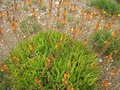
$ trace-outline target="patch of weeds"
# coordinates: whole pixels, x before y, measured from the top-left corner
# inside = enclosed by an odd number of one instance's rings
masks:
[[[100,53],[103,49],[103,47],[104,47],[106,43],[105,42],[111,38],[112,38],[112,31],[102,30],[100,30],[91,37],[93,37],[91,43],[94,48]],[[115,51],[120,49],[120,35],[116,36],[118,37],[113,37],[115,38],[111,41],[109,42],[111,42],[107,49],[106,50],[105,54],[108,55],[111,53],[115,53]],[[118,64],[118,62],[120,66],[120,53],[119,50],[117,54],[114,54],[114,58],[115,60],[114,65],[115,63]]]
[[[74,21],[74,17],[72,16],[68,16],[68,22],[73,22]]]
[[[56,26],[59,30],[62,26],[62,23],[61,22],[57,22],[56,25]]]
[[[38,4],[37,3],[38,0],[32,0],[33,5],[34,4]]]
[[[23,6],[23,10],[25,11],[29,11],[29,8],[27,6]]]
[[[90,4],[96,7],[97,8],[104,10],[108,13],[111,14],[116,14],[120,13],[120,7],[115,1],[111,0],[92,0]]]
[[[46,5],[43,5],[41,9],[44,11],[46,11],[47,7]]]
[[[28,23],[27,21],[23,21],[21,22],[20,23],[20,27],[21,31],[25,34],[32,34],[37,32],[41,30],[42,29],[40,25],[36,23]]]

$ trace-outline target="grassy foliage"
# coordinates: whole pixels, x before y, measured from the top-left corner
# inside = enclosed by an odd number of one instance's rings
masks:
[[[93,47],[97,49],[97,51],[101,52],[103,48],[105,45],[105,41],[106,41],[111,38],[112,38],[112,33],[113,32],[104,30],[100,30],[93,36],[92,41],[92,45],[95,46]],[[115,36],[114,40],[112,40],[110,45],[109,46],[106,51],[106,55],[110,55],[108,54],[112,53],[116,52],[114,51],[120,48],[120,35],[116,37]],[[114,55],[114,59],[116,59],[116,62],[114,63],[119,63],[120,64],[118,60],[120,60],[120,55],[119,57],[120,52],[118,52],[118,53]]]
[[[91,1],[91,5],[92,5],[100,9],[104,10],[108,13],[112,14],[116,14],[120,13],[120,7],[115,1],[111,0],[93,0]]]
[[[96,65],[96,62],[95,55],[88,46],[84,45],[80,42],[79,41],[70,39],[68,36],[61,33],[48,31],[49,32],[42,32],[38,35],[32,38],[31,40],[25,41],[21,43],[15,48],[14,49],[11,54],[11,57],[9,57],[9,62],[7,62],[8,72],[7,70],[8,76],[11,81],[10,87],[13,89],[18,89],[16,90],[23,89],[27,89],[32,90],[30,89],[49,90],[55,90],[59,89],[62,90],[71,86],[76,90],[97,90],[96,83],[96,82],[98,75],[98,69]]]
[[[73,16],[69,16],[68,18],[68,22],[73,22],[74,21],[74,17]]]
[[[27,21],[23,21],[21,22],[20,23],[20,27],[21,31],[25,34],[32,34],[36,32],[37,32],[42,29],[40,25],[36,23],[30,23]]]

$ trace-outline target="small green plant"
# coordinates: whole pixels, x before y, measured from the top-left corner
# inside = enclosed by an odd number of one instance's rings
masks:
[[[73,22],[74,21],[74,17],[73,16],[69,16],[68,18],[68,22]]]
[[[23,9],[25,11],[29,11],[29,8],[26,6],[24,6]]]
[[[61,22],[57,22],[56,25],[56,26],[59,30],[62,26],[62,23]]]
[[[41,9],[44,11],[46,11],[47,8],[49,8],[45,5],[43,5]]]
[[[103,48],[105,45],[105,41],[110,40],[108,39],[112,38],[112,31],[103,30],[99,30],[98,32],[94,34],[92,39],[91,42],[94,48],[99,52],[101,52]],[[120,35],[116,36],[118,37],[114,37],[114,40],[110,41],[111,42],[107,49],[106,50],[105,54],[108,55],[111,53],[112,53],[116,52],[114,51],[120,49]],[[120,55],[119,57],[120,52],[117,52],[119,53],[114,55],[114,59],[116,59],[115,63],[119,63],[118,60],[120,60]]]
[[[37,32],[42,29],[40,25],[36,23],[28,23],[28,21],[24,21],[20,22],[20,27],[21,31],[25,34],[32,34]]]
[[[112,14],[116,14],[120,13],[120,7],[115,1],[111,0],[92,0],[90,4],[98,8],[106,11],[107,13]]]
[[[97,90],[96,83],[97,80],[99,75],[98,74],[98,70],[99,72],[97,65],[95,55],[88,46],[83,44],[77,40],[73,40],[68,37],[70,36],[57,32],[48,31],[46,32],[42,32],[39,34],[35,36],[30,40],[25,41],[21,43],[12,51],[11,56],[8,60],[9,60],[6,64],[8,68],[7,72],[8,76],[8,77],[11,81],[10,85],[11,89],[22,90],[20,89],[24,89],[33,90],[31,89],[40,90],[58,90],[56,89],[62,90],[66,89],[70,86],[76,90]]]

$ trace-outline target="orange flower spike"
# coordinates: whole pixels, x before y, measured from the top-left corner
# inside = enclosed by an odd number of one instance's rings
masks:
[[[42,4],[42,0],[38,0],[38,5],[41,6]]]
[[[26,4],[31,7],[32,5],[32,1],[30,0],[26,0]]]
[[[118,36],[120,31],[118,30],[112,32],[112,37],[117,37]]]
[[[30,51],[33,51],[33,47],[34,46],[30,45],[29,46]]]
[[[64,42],[66,39],[65,35],[63,34],[62,33],[61,38],[60,40]]]
[[[115,54],[119,54],[118,53],[120,50],[120,49],[116,49],[114,52]]]
[[[35,82],[38,84],[42,83],[41,82],[37,76],[35,79]]]
[[[63,25],[67,24],[67,21],[65,15],[64,18],[62,20],[62,24],[65,24]]]
[[[62,5],[62,0],[59,1],[59,7],[58,5],[59,9]]]
[[[64,84],[67,84],[70,77],[68,73],[65,73],[64,75],[64,79],[63,80]]]
[[[64,6],[67,6],[69,4],[67,0],[64,0],[63,3]]]
[[[112,15],[112,19],[115,19],[116,17],[116,15]]]
[[[73,87],[73,85],[69,85],[71,86],[68,86],[67,90],[74,90]]]
[[[35,18],[35,16],[37,13],[33,7],[33,9],[31,13],[34,18]]]
[[[6,71],[8,68],[6,65],[2,64],[1,67],[1,71],[6,72]]]
[[[64,8],[64,12],[63,15],[66,16],[67,16],[67,10],[68,9]]]
[[[19,8],[17,2],[14,0],[14,5],[12,5],[15,10],[18,10]]]
[[[94,31],[96,32],[98,29],[100,25],[101,21],[101,19],[99,19],[95,27]]]
[[[80,11],[80,15],[84,15],[84,8]]]
[[[98,9],[95,9],[94,13],[93,11],[93,16],[97,16],[98,14]]]
[[[114,76],[117,72],[117,70],[112,70],[109,74],[112,76]]]
[[[120,66],[116,66],[117,73],[118,72],[120,72]]]
[[[17,59],[17,56],[14,56],[11,58],[16,59]]]
[[[3,14],[1,10],[0,13],[0,18],[3,18]]]
[[[53,0],[49,1],[49,6],[52,10],[53,5],[53,1],[51,1]]]
[[[2,28],[0,26],[0,34],[4,33],[3,32]]]
[[[85,46],[87,43],[87,39],[84,39],[83,42]]]
[[[91,68],[94,68],[95,66],[95,64],[93,64],[92,63]]]
[[[83,34],[82,33],[81,29],[80,31],[79,29],[77,33],[79,34],[77,35],[79,35]]]
[[[15,24],[12,24],[11,29],[12,27],[12,31],[16,31],[17,27]]]
[[[13,17],[13,21],[12,19],[13,23],[14,24],[17,26],[18,23],[14,16]]]
[[[71,6],[74,6],[70,9],[73,11],[77,11],[77,5],[75,3]]]
[[[103,80],[102,83],[102,87],[104,88],[108,88],[111,84],[109,80]]]
[[[10,17],[10,14],[7,10],[6,15],[6,17],[9,21]]]

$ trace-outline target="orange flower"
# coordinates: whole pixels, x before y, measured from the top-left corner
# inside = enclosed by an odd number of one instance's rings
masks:
[[[0,33],[1,35],[3,31],[1,27],[0,29]]]
[[[37,76],[35,79],[35,82],[38,84],[42,83],[41,82]]]
[[[9,21],[10,17],[10,14],[7,10],[6,15],[6,17]]]
[[[16,1],[14,1],[13,9],[14,8],[16,10],[20,9],[19,8],[18,5]]]
[[[33,47],[34,46],[30,45],[29,46],[30,51],[33,51]]]
[[[42,0],[38,0],[38,3],[40,7],[42,4]]]
[[[94,68],[95,66],[95,64],[93,64],[92,63],[91,68]]]
[[[74,2],[74,4],[72,4],[72,6],[71,10],[73,11],[77,11],[77,6]]]
[[[65,34],[62,34],[61,37],[60,41],[61,40],[63,43],[66,39]]]
[[[31,11],[33,17],[35,18],[35,16],[37,13],[33,7],[32,13]]]
[[[120,30],[117,30],[112,32],[112,37],[115,37],[119,35]]]
[[[65,7],[64,10],[63,15],[66,16],[67,14],[67,9]]]
[[[0,13],[0,18],[3,18],[3,14],[1,10]]]
[[[1,67],[1,71],[6,72],[6,70],[9,68],[4,64],[3,63],[0,67]]]
[[[109,74],[112,76],[114,76],[117,72],[117,70],[112,70]]]
[[[74,90],[73,87],[73,85],[69,85],[67,89],[68,90]]]
[[[63,80],[64,84],[67,84],[70,77],[68,73],[65,73],[64,75],[64,79]]]
[[[120,66],[116,66],[116,69],[119,73],[120,71]]]
[[[16,24],[12,23],[12,27],[11,25],[12,31],[16,31],[17,27]]]
[[[67,24],[67,21],[64,17],[62,20],[62,24],[65,24],[63,25]]]
[[[30,0],[26,0],[26,4],[29,6],[32,6],[32,1]]]
[[[100,25],[101,21],[101,19],[99,19],[95,27],[94,31],[96,32],[98,29]]]
[[[80,15],[84,15],[84,8],[80,11]]]
[[[109,80],[103,80],[102,83],[102,87],[105,88],[109,87],[111,84]]]
[[[51,68],[52,66],[53,60],[54,58],[50,56],[49,57],[48,55],[47,60],[45,64],[45,65],[47,68]]]
[[[82,33],[82,31],[80,30],[78,30],[78,35],[81,35]]]

